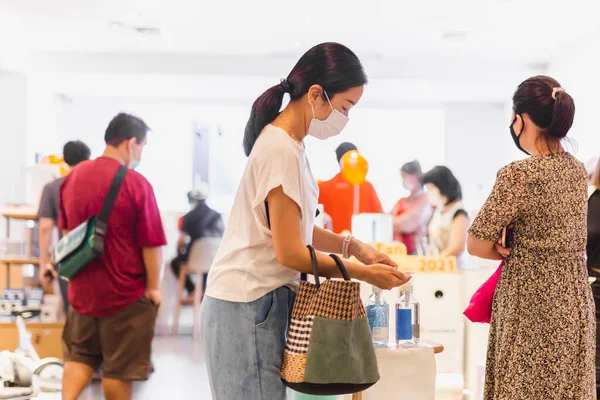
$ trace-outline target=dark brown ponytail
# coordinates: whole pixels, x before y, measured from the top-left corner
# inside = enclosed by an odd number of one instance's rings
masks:
[[[550,136],[561,139],[565,138],[573,123],[575,111],[575,106],[573,98],[569,94],[564,91],[555,91],[554,96],[554,102],[552,118],[551,122],[548,128],[548,132]]]
[[[270,88],[261,95],[254,103],[251,110],[251,114],[246,126],[243,142],[244,151],[248,157],[259,135],[265,126],[273,121],[279,114],[282,104],[285,91],[282,85],[280,84]]]

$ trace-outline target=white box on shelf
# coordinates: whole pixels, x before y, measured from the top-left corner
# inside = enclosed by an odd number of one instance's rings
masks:
[[[19,300],[12,300],[11,303],[11,310],[14,311],[19,309],[23,306],[23,302]]]
[[[0,299],[0,315],[9,316],[11,315],[12,307],[12,301],[7,299]]]
[[[40,320],[41,322],[48,323],[52,323],[57,322],[58,316],[58,309],[56,306],[48,305],[43,305],[41,309]]]
[[[354,215],[352,218],[352,234],[359,240],[368,243],[373,243],[377,242],[386,243],[391,243],[393,240],[393,217],[389,214],[368,214],[364,214]]]

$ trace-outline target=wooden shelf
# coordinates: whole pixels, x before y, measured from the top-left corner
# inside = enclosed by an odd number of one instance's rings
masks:
[[[60,322],[52,323],[26,322],[26,327],[32,336],[32,343],[41,358],[50,357],[55,357],[62,359],[63,355],[62,342],[62,332],[65,324]],[[0,323],[0,349],[12,351],[17,348],[19,338],[16,323]]]
[[[443,352],[444,350],[444,346],[441,344],[433,341],[429,341],[425,340],[420,342],[420,345],[428,347],[432,347],[434,350],[434,354],[438,354]]]
[[[37,220],[38,205],[22,204],[14,204],[3,207],[0,211],[3,217],[8,219],[21,220]]]
[[[24,221],[32,220],[36,220],[37,218],[37,214],[33,212],[28,212],[24,210],[22,211],[17,211],[3,212],[2,215],[3,217],[15,220],[26,220]]]
[[[34,257],[18,256],[0,256],[0,264],[21,265],[33,264],[34,265],[39,265],[39,259]]]

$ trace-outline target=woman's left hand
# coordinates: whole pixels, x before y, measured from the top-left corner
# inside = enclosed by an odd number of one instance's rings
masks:
[[[512,249],[503,247],[502,243],[502,239],[499,239],[495,244],[494,246],[496,251],[504,258],[507,258],[510,254]]]
[[[353,238],[350,245],[350,254],[356,258],[357,260],[366,265],[380,264],[384,264],[398,269],[398,265],[393,261],[385,254]]]

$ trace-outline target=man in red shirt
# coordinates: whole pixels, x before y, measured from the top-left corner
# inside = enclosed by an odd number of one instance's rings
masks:
[[[90,380],[94,371],[102,364],[103,372],[103,391],[107,399],[132,399],[132,381],[148,379],[150,369],[150,354],[156,316],[161,299],[159,292],[159,273],[162,260],[162,247],[167,243],[152,186],[143,176],[132,169],[139,164],[149,128],[142,119],[126,114],[119,114],[109,124],[105,134],[106,149],[100,158],[82,163],[68,175],[61,187],[59,228],[70,231],[99,212],[117,170],[124,165],[131,169],[126,174],[110,214],[103,253],[69,282],[69,297],[70,307],[63,335],[65,366],[63,381],[63,400],[76,400]]]
[[[319,204],[323,204],[325,213],[331,216],[334,233],[341,233],[351,230],[351,219],[354,212],[354,186],[345,181],[340,172],[335,177],[328,181],[319,183],[320,194],[319,195]],[[379,199],[373,186],[369,181],[359,185],[359,213],[383,213],[382,207]],[[336,149],[336,155],[339,164],[343,155],[352,150],[357,150],[356,146],[352,143],[344,142]]]

